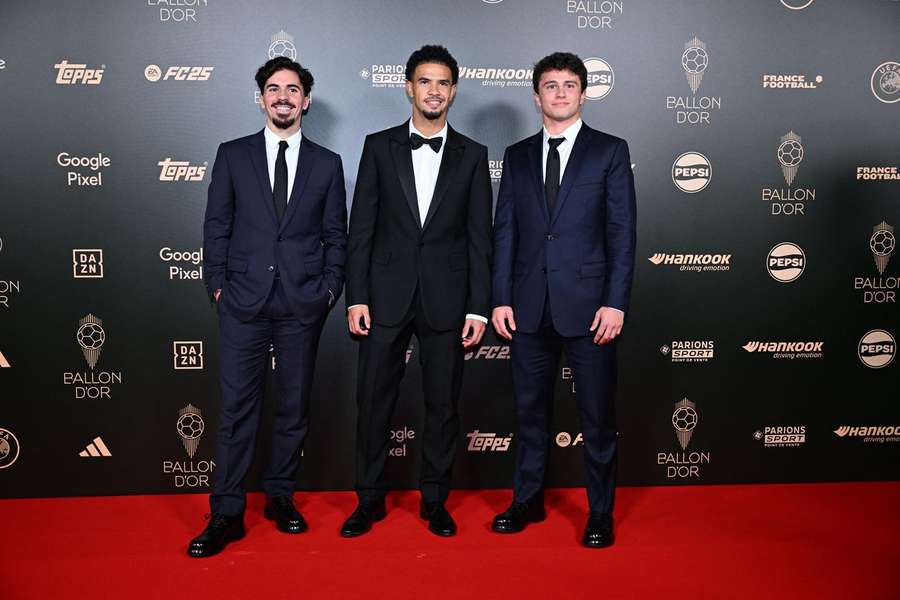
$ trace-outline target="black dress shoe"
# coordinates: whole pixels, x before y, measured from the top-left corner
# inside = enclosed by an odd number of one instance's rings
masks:
[[[384,499],[372,501],[360,501],[357,507],[348,519],[343,524],[340,534],[344,537],[356,537],[366,533],[372,528],[372,523],[383,520],[386,515],[386,508]]]
[[[420,506],[420,517],[429,521],[429,530],[436,535],[444,537],[449,537],[455,535],[457,530],[456,525],[452,517],[446,509],[442,502],[426,502],[423,500]]]
[[[309,528],[303,517],[295,507],[291,497],[287,496],[280,496],[267,499],[264,511],[264,517],[270,520],[274,520],[276,527],[280,532],[291,534],[299,534],[304,532]]]
[[[613,521],[612,516],[608,513],[591,513],[588,519],[584,532],[582,542],[584,546],[592,548],[604,548],[613,545],[615,540],[613,530]]]
[[[500,533],[517,533],[523,531],[529,523],[542,522],[546,517],[544,506],[542,501],[534,501],[530,503],[526,503],[513,501],[509,508],[505,511],[494,517],[492,524],[492,531]]]
[[[243,515],[231,516],[213,513],[210,517],[209,523],[202,533],[190,542],[187,552],[188,556],[201,558],[212,556],[222,551],[229,542],[241,539],[246,535],[243,520]]]

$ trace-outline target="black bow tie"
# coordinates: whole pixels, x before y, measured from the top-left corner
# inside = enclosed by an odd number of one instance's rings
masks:
[[[420,148],[425,144],[429,145],[435,153],[439,153],[442,143],[443,137],[425,138],[415,133],[410,133],[410,143],[413,150],[416,150]]]

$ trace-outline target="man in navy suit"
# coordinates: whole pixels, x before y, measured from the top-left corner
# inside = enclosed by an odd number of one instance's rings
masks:
[[[572,53],[554,53],[538,61],[533,72],[534,99],[543,116],[543,131],[506,149],[494,225],[493,295],[492,323],[499,335],[511,341],[514,395],[519,426],[513,503],[492,522],[494,532],[515,533],[544,518],[543,485],[551,437],[552,396],[561,352],[565,351],[575,379],[577,404],[583,429],[585,470],[590,513],[582,540],[587,547],[606,547],[614,542],[612,515],[614,503],[617,439],[615,420],[616,343],[628,306],[633,275],[635,247],[635,194],[627,142],[588,127],[581,118],[588,76],[582,60]]]
[[[267,123],[261,132],[220,145],[211,176],[204,227],[204,280],[211,298],[218,306],[221,337],[220,377],[222,401],[209,525],[189,544],[188,555],[202,558],[220,552],[228,542],[244,536],[243,515],[245,508],[244,479],[251,464],[262,401],[270,344],[274,349],[278,395],[273,427],[271,455],[263,484],[267,498],[265,514],[284,533],[302,533],[308,527],[292,502],[298,462],[309,425],[308,411],[317,347],[325,318],[343,289],[346,246],[346,196],[341,158],[301,134],[301,120],[311,104],[312,73],[288,58],[276,57],[261,67],[256,75]]]

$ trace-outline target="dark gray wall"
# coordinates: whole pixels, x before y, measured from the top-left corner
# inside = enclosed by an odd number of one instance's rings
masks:
[[[512,0],[443,2],[250,2],[185,0],[180,7],[132,1],[76,3],[7,1],[0,4],[0,109],[3,147],[0,174],[0,497],[204,491],[217,423],[218,326],[199,279],[191,259],[166,261],[160,251],[199,252],[209,170],[219,142],[258,131],[264,120],[254,101],[253,72],[272,52],[292,48],[316,76],[313,106],[303,122],[303,133],[343,155],[350,196],[364,134],[403,122],[411,110],[396,76],[386,75],[422,43],[445,43],[464,68],[450,120],[455,128],[490,146],[490,160],[501,161],[504,147],[539,130],[527,71],[537,58],[560,48],[607,63],[588,62],[597,82],[585,107],[586,123],[629,140],[638,192],[638,258],[633,301],[619,348],[620,481],[624,484],[656,484],[897,479],[900,444],[897,362],[871,369],[858,355],[862,337],[896,339],[899,256],[878,267],[869,245],[875,227],[900,224],[900,181],[859,179],[859,167],[900,167],[897,137],[900,126],[900,3],[887,0],[844,2],[816,0],[798,11],[781,2]],[[302,488],[343,489],[353,485],[355,348],[338,309],[328,320],[318,361],[310,433],[300,474]],[[508,354],[491,334],[468,364],[462,403],[463,432],[512,437],[511,444],[461,441],[455,483],[462,487],[509,486],[515,442]],[[415,342],[394,428],[416,436],[398,443],[388,469],[396,487],[415,486],[421,446],[421,385]],[[711,180],[700,192],[684,193],[673,182],[673,162],[687,152],[701,153],[711,165]],[[556,486],[581,484],[581,447],[557,437],[549,481]],[[766,269],[770,250],[784,241],[799,245],[806,268],[792,283],[777,282]],[[571,379],[562,364],[556,400],[554,433],[578,434]],[[727,255],[728,270],[692,272],[667,263],[662,254]],[[103,341],[93,370],[75,335],[88,314],[102,320]],[[174,369],[173,342],[202,341],[203,369]],[[753,348],[751,342],[809,342],[810,354],[784,359]],[[175,424],[187,405],[205,424],[194,448],[185,443]],[[671,416],[685,397],[695,405],[696,427],[679,441]],[[700,363],[673,360],[682,342],[712,343],[712,357]],[[165,158],[190,163],[199,181],[161,181]],[[103,249],[102,279],[90,266],[73,274],[73,250]],[[69,84],[59,65],[64,61],[104,72]],[[98,169],[59,165],[62,154],[109,159]],[[779,75],[802,75],[808,87],[771,89],[762,82]],[[784,161],[801,159],[790,187],[777,150],[790,131]],[[873,364],[894,354],[895,344],[873,345]],[[793,427],[788,447],[771,437],[778,427]],[[703,77],[693,92],[681,57]],[[894,238],[884,230],[875,239],[883,255]],[[269,433],[262,431],[259,458],[265,458]],[[122,382],[78,385],[75,378]],[[701,187],[703,181],[690,175],[682,184]],[[211,67],[178,73],[171,66]],[[291,44],[272,39],[283,30]],[[81,178],[100,175],[102,186]]]

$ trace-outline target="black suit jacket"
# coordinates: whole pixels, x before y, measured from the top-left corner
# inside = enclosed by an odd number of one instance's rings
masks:
[[[462,326],[465,314],[470,313],[490,317],[490,282],[492,197],[486,147],[449,128],[433,197],[427,215],[419,216],[408,127],[407,123],[367,136],[362,153],[350,217],[347,269],[347,306],[367,304],[374,322],[387,326],[396,325],[406,316],[418,285],[426,320],[433,329],[444,330]]]
[[[315,322],[327,313],[332,298],[328,290],[337,298],[343,288],[346,239],[346,197],[341,157],[303,136],[298,155],[298,167],[286,212],[279,223],[274,209],[263,134],[261,130],[256,134],[221,144],[213,167],[204,224],[203,257],[204,278],[210,296],[222,288],[220,300],[224,307],[243,321],[251,320],[261,309],[267,299],[277,271],[296,318],[303,323]]]

